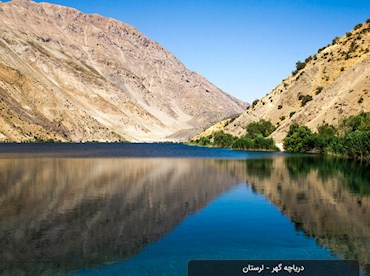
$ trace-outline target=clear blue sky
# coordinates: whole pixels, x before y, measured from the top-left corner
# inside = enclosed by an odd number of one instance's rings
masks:
[[[170,51],[190,69],[199,73],[226,92],[240,99],[250,102],[265,95],[291,73],[297,60],[304,60],[307,56],[315,54],[319,48],[330,43],[335,36],[341,36],[352,29],[358,23],[363,22],[370,17],[370,1],[350,0],[346,1],[336,0],[323,1],[281,0],[139,0],[91,0],[87,1],[57,0],[46,1],[76,8],[86,13],[95,13],[114,18],[134,26],[145,35],[154,40]]]

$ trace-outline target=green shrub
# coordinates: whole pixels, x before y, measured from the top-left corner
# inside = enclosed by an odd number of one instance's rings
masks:
[[[332,125],[328,124],[325,124],[318,126],[317,131],[318,129],[318,134],[324,136],[332,136],[336,135],[337,131],[335,127]]]
[[[216,132],[213,137],[214,143],[216,145],[222,147],[231,147],[234,142],[236,137],[235,137],[230,134],[225,133],[222,131],[218,131],[220,132]]]
[[[203,138],[199,139],[199,141],[197,141],[198,144],[204,146],[210,145],[211,143],[211,142],[210,138],[206,137],[201,137]]]
[[[266,138],[259,134],[259,135],[256,136],[254,140],[254,145],[255,149],[274,149],[275,145],[274,140],[270,138]]]
[[[255,147],[254,141],[251,139],[244,137],[242,137],[238,139],[233,143],[232,148],[241,150],[254,149]]]
[[[301,100],[301,107],[305,106],[307,103],[308,102],[312,100],[313,99],[311,95],[306,95],[302,97]]]
[[[291,125],[287,135],[283,141],[284,149],[291,152],[306,152],[311,151],[314,147],[314,145],[312,133],[310,129],[306,126],[299,126],[299,125],[295,123]]]
[[[354,30],[356,30],[362,27],[362,24],[361,23],[357,24],[354,28]]]
[[[246,128],[247,134],[246,132],[246,137],[254,139],[257,135],[262,135],[262,137],[266,137],[270,135],[276,128],[270,121],[267,121],[262,119],[258,122],[252,122],[247,125]]]
[[[338,127],[338,129],[331,125],[326,124],[318,127],[317,133],[313,133],[305,126],[300,126],[297,124],[293,124],[290,128],[288,133],[283,142],[285,150],[296,152],[308,152],[313,151],[328,154],[333,154],[337,156],[350,159],[365,160],[370,161],[370,113],[365,113],[363,112],[358,115],[349,117],[343,120]]]
[[[316,95],[320,94],[324,87],[322,86],[318,86],[316,89],[315,93]]]
[[[254,106],[260,101],[257,99],[255,100],[254,100],[252,104],[252,108],[256,107]]]
[[[258,149],[259,150],[267,150],[280,151],[275,145],[274,140],[270,138],[265,138],[269,135],[275,130],[275,126],[272,125],[271,122],[265,120],[261,120],[258,122],[253,122],[247,125],[247,132],[246,136],[240,138],[226,133],[222,131],[217,132],[207,137],[204,137],[195,141],[190,142],[204,146],[208,146],[206,145],[228,148],[232,148],[242,150]]]
[[[321,153],[323,153],[328,150],[326,149],[330,146],[335,142],[337,137],[336,136],[337,132],[336,128],[332,125],[327,124],[323,124],[318,127],[318,130],[316,134],[313,134],[312,140],[314,141],[314,150]]]
[[[335,136],[336,139],[334,143],[333,142],[326,148],[325,152],[349,159],[364,160],[370,161],[370,131],[361,131],[357,130],[349,133],[344,136]]]
[[[339,131],[343,134],[347,134],[351,132],[353,132],[357,130],[364,131],[370,131],[370,112],[364,113],[366,112],[361,112],[360,114],[355,116],[351,116],[343,120],[342,121],[339,126]]]
[[[343,139],[341,151],[342,152],[337,152],[339,153],[350,159],[370,159],[370,131],[359,131],[357,130],[346,135]]]
[[[297,61],[296,64],[296,69],[297,71],[301,70],[305,68],[306,64],[305,62]]]

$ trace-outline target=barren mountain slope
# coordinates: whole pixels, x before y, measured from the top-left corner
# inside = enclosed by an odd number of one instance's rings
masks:
[[[245,112],[233,121],[225,121],[207,130],[201,135],[208,135],[213,131],[222,129],[226,132],[239,136],[245,134],[245,127],[249,122],[264,119],[269,120],[279,128],[271,135],[280,144],[285,137],[290,125],[295,122],[306,125],[314,130],[319,125],[325,123],[338,124],[342,118],[359,113],[361,111],[370,111],[370,20],[366,23],[357,25],[353,31],[340,38],[334,39],[332,44],[320,49],[317,54],[307,59],[304,68],[297,71],[284,80],[266,96],[256,102]]]
[[[140,141],[184,140],[219,120],[243,112],[246,107],[244,103],[226,94],[199,75],[186,69],[172,54],[128,25],[115,20],[96,15],[85,14],[73,9],[51,4],[19,0],[0,4],[0,141],[31,141],[37,139],[59,139],[63,141],[85,141],[89,140],[108,141],[117,141],[121,140]]]

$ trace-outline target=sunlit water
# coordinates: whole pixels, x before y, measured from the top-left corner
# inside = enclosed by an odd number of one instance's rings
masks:
[[[199,259],[351,259],[359,261],[365,271],[365,275],[369,275],[370,253],[370,171],[367,165],[309,156],[237,151],[194,147],[172,144],[149,144],[60,145],[0,145],[0,274],[23,275],[53,275],[57,274],[86,275],[186,275],[188,261]]]

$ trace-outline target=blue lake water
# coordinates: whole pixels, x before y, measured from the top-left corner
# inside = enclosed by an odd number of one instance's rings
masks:
[[[226,149],[224,148],[211,148],[195,146],[190,146],[178,143],[56,143],[24,144],[10,143],[8,144],[0,144],[0,153],[3,158],[10,156],[11,158],[18,157],[33,157],[85,158],[96,158],[100,157],[123,158],[131,158],[135,157],[144,158],[202,158],[225,159],[235,159],[258,158],[262,158],[266,156],[272,156],[281,155],[281,153],[246,151]]]
[[[109,265],[100,266],[97,270],[83,270],[78,273],[82,275],[97,275],[101,274],[114,275],[185,275],[188,261],[194,259],[267,259],[336,259],[329,251],[317,245],[314,238],[308,238],[301,232],[296,232],[289,218],[283,216],[278,209],[268,202],[260,195],[253,194],[250,188],[243,185],[238,185],[212,202],[202,210],[186,219],[170,233],[163,237],[159,242],[153,243],[136,256],[126,261],[119,262]]]
[[[53,144],[27,145],[9,144],[0,146],[0,274],[28,275],[186,275],[188,260],[229,259],[317,259],[321,260],[346,259],[359,261],[365,274],[370,275],[370,171],[368,165],[321,158],[317,156],[259,152],[249,152],[195,147],[178,144]]]

